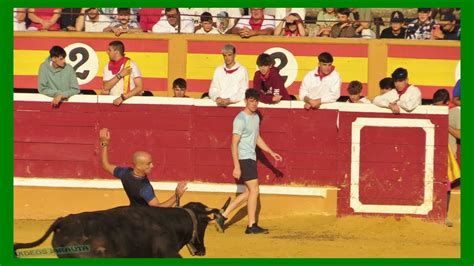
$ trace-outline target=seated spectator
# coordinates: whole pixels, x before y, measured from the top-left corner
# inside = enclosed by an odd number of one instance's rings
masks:
[[[229,17],[229,14],[225,11],[223,11],[217,14],[217,19],[216,23],[218,32],[221,34],[225,34],[232,28],[231,21]]]
[[[178,8],[165,8],[165,16],[162,16],[158,22],[152,27],[152,32],[157,33],[194,33],[194,23],[192,17],[183,15],[181,15]]]
[[[164,10],[163,8],[141,8],[139,12],[140,16],[140,26],[144,33],[145,32],[152,32],[153,27],[160,19]]]
[[[188,96],[184,94],[186,94],[187,86],[187,81],[182,78],[178,78],[174,80],[172,86],[173,86],[173,90],[174,96],[172,97],[177,97],[188,98]]]
[[[76,31],[76,20],[80,14],[81,8],[63,8],[61,13],[61,17],[59,18],[59,22],[61,30],[66,31]]]
[[[255,72],[253,80],[253,88],[259,92],[260,96],[260,101],[267,104],[275,104],[283,100],[291,100],[291,98],[287,91],[284,84],[284,80],[279,73],[279,69],[273,66],[274,65],[274,61],[269,54],[263,53],[258,56],[256,63],[259,69]]]
[[[354,26],[356,27],[356,34],[361,36],[361,38],[369,39],[373,39],[377,38],[375,32],[371,29],[373,17],[372,12],[370,8],[363,8],[357,13],[359,18],[356,22]]]
[[[65,50],[59,46],[53,46],[49,52],[50,56],[40,65],[38,80],[38,92],[45,95],[53,98],[52,103],[53,108],[58,107],[62,101],[69,98],[69,97],[80,93],[80,88],[77,80],[76,73],[72,66],[65,62],[66,54]]]
[[[440,40],[460,40],[459,31],[459,25],[457,25],[456,19],[454,15],[449,13],[445,13],[447,14],[442,14],[440,20],[441,21],[439,25],[438,24],[433,26],[433,30],[432,35],[433,39]]]
[[[408,73],[406,69],[402,68],[397,68],[392,74],[392,78],[394,82],[395,90],[391,90],[383,95],[376,96],[373,100],[374,104],[380,107],[389,108],[392,112],[396,114],[400,113],[400,108],[404,109],[405,111],[410,112],[414,110],[417,106],[421,104],[421,94],[420,90],[416,86],[408,84]]]
[[[192,13],[195,13],[196,18],[199,18],[200,14],[205,13],[203,12],[208,12],[212,15],[213,19],[214,20],[212,21],[217,23],[217,19],[218,14],[223,13],[227,13],[226,17],[228,18],[229,25],[228,29],[232,28],[240,17],[242,17],[242,12],[240,8],[192,8],[194,9],[189,9],[187,10],[192,10]],[[184,14],[183,9],[180,8],[181,13]],[[195,21],[195,25],[199,23],[198,21]]]
[[[195,33],[200,34],[220,34],[218,30],[214,27],[213,26],[213,20],[212,16],[209,12],[205,12],[201,14],[200,19],[200,27],[199,29],[195,31]]]
[[[406,30],[403,26],[404,22],[404,16],[402,12],[398,11],[394,11],[391,15],[390,20],[390,27],[385,29],[381,32],[380,38],[381,38],[404,39],[406,34]]]
[[[324,8],[319,12],[317,16],[316,29],[316,36],[321,37],[329,37],[330,35],[332,26],[336,24],[338,20],[337,17],[336,9],[334,8]]]
[[[318,55],[318,68],[307,73],[303,79],[299,92],[300,101],[301,100],[305,102],[304,108],[308,110],[313,109],[319,109],[322,103],[329,103],[336,102],[340,96],[341,82],[341,77],[332,64],[334,59],[331,54],[327,52],[324,52]]]
[[[209,97],[219,106],[224,107],[243,100],[245,96],[245,92],[248,87],[248,73],[247,69],[236,61],[235,62],[236,49],[233,45],[227,44],[221,50],[224,60],[224,64],[215,69],[209,92]]]
[[[109,26],[104,29],[104,32],[113,32],[118,38],[121,34],[128,33],[136,32],[140,32],[142,31],[137,23],[130,20],[130,17],[131,13],[130,8],[117,8],[117,16],[116,20],[112,22]]]
[[[253,36],[264,35],[273,35],[275,25],[273,18],[269,16],[264,15],[264,8],[251,8],[250,11],[251,15],[244,16],[239,20],[237,24],[230,32],[233,34],[238,34],[242,38],[249,38]]]
[[[461,104],[460,105],[461,100],[460,96],[461,90],[461,79],[459,79],[456,83],[453,89],[453,102],[456,106],[460,106]]]
[[[13,15],[14,19],[13,26],[13,30],[16,31],[25,31],[26,29],[26,22],[25,24],[26,16],[26,9],[24,8],[14,8]]]
[[[407,27],[406,32],[406,39],[410,39],[427,40],[432,38],[431,33],[434,24],[435,26],[435,21],[431,19],[431,8],[418,8],[418,19],[413,20]]]
[[[349,103],[362,103],[369,104],[372,102],[371,101],[363,96],[361,96],[362,88],[362,84],[360,81],[354,80],[349,83],[347,90],[349,95],[349,99],[346,101]]]
[[[393,81],[391,77],[387,77],[385,78],[384,78],[379,81],[380,95],[382,95],[386,93],[395,88]]]
[[[453,8],[432,8],[431,10],[432,14],[431,17],[436,20],[440,20],[442,15],[445,14],[449,13],[450,14],[454,14],[455,9]]]
[[[41,30],[50,31],[59,31],[60,27],[58,21],[61,15],[61,8],[28,8],[28,17],[31,22],[28,28],[29,31],[37,31]]]
[[[81,8],[81,14],[76,20],[76,31],[95,32],[103,32],[105,28],[109,26],[111,22],[110,18],[106,15],[100,14],[98,8]]]
[[[331,37],[337,38],[339,37],[343,37],[350,38],[355,36],[356,34],[353,22],[350,20],[349,16],[351,12],[348,8],[339,8],[341,9],[337,9],[337,11],[338,23],[332,26],[331,31]]]
[[[274,35],[283,36],[306,36],[308,35],[308,31],[303,21],[300,16],[296,13],[290,13],[289,15],[280,21],[280,22],[275,29]]]

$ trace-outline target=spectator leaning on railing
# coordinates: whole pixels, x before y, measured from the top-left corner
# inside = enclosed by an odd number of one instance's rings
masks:
[[[104,32],[113,32],[118,38],[121,34],[128,33],[136,32],[140,32],[142,31],[138,24],[137,23],[130,20],[131,13],[130,8],[117,8],[117,17],[109,26],[104,29]]]
[[[273,35],[275,24],[273,17],[268,16],[264,15],[264,8],[251,8],[250,10],[251,16],[245,16],[240,19],[237,24],[231,31],[232,34],[236,34],[243,38],[249,38],[253,36],[262,35]]]
[[[154,33],[194,33],[194,24],[193,19],[189,16],[181,15],[178,8],[166,8],[164,16],[162,16],[158,22],[153,26],[152,31]]]
[[[65,62],[66,54],[65,50],[59,46],[53,46],[49,52],[50,56],[40,65],[38,77],[38,92],[45,95],[53,98],[51,105],[54,107],[58,107],[61,102],[69,97],[80,93],[80,88],[77,80],[75,71],[72,66]]]
[[[25,21],[26,17],[26,9],[24,8],[14,8],[13,15],[14,19],[13,26],[14,31],[25,31],[26,29],[26,25]]]
[[[428,40],[432,38],[431,34],[433,27],[436,23],[431,17],[431,8],[418,8],[418,18],[414,20],[407,26],[406,35],[406,39]]]
[[[306,36],[308,35],[308,31],[303,21],[300,16],[296,13],[290,13],[287,17],[283,18],[278,24],[276,28],[275,27],[274,35],[281,36]]]
[[[454,15],[450,13],[445,13],[447,14],[442,14],[440,17],[440,24],[438,25],[434,25],[432,35],[433,39],[440,40],[460,40],[459,31],[460,27],[456,23],[456,19]]]
[[[337,9],[337,14],[338,20],[339,22],[332,26],[331,33],[331,37],[337,38],[338,37],[343,37],[350,38],[355,36],[356,34],[354,25],[353,21],[350,20],[349,16],[351,13],[349,9],[347,8],[339,8],[341,9]]]
[[[61,8],[28,8],[28,17],[31,22],[28,28],[29,31],[36,31],[43,30],[52,31],[56,31],[60,30],[60,25],[59,27],[58,20],[61,15]]]

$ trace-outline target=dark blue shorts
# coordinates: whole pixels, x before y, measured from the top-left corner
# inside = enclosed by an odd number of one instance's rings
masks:
[[[244,181],[248,181],[253,180],[258,178],[257,169],[257,163],[255,160],[249,159],[245,159],[243,160],[239,160],[241,172],[241,175],[240,180],[246,182]]]

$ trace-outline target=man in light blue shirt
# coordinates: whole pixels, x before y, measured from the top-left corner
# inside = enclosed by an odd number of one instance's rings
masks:
[[[245,191],[236,197],[229,205],[222,214],[224,216],[216,218],[216,224],[219,231],[224,233],[224,221],[231,211],[238,207],[243,201],[247,201],[248,221],[248,225],[245,231],[246,234],[251,234],[268,233],[268,230],[258,226],[256,222],[256,210],[259,193],[259,187],[257,171],[256,154],[256,146],[268,153],[277,161],[282,161],[282,157],[271,150],[261,137],[259,133],[259,126],[260,120],[257,111],[259,100],[259,94],[257,90],[253,89],[248,89],[245,94],[245,109],[238,114],[234,120],[233,125],[233,133],[231,149],[234,167],[233,176],[235,179],[244,181],[245,187]]]

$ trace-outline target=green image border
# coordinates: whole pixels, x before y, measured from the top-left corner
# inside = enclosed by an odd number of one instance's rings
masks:
[[[474,238],[473,229],[474,223],[472,210],[474,201],[473,180],[470,176],[472,171],[468,166],[470,155],[469,150],[472,145],[469,138],[465,138],[462,147],[462,172],[465,177],[463,181],[461,199],[461,259],[402,259],[380,258],[348,259],[344,258],[324,259],[213,259],[206,258],[177,260],[173,259],[57,259],[18,259],[13,257],[13,192],[14,146],[13,133],[13,29],[12,24],[13,18],[12,11],[13,7],[68,7],[80,3],[81,6],[119,7],[130,6],[131,2],[126,0],[102,1],[83,0],[77,3],[72,1],[62,0],[8,0],[3,2],[0,12],[1,25],[5,32],[0,39],[1,50],[0,79],[3,89],[0,99],[1,117],[1,168],[3,173],[0,186],[0,198],[1,202],[0,213],[0,266],[9,265],[121,265],[206,265],[239,265],[243,263],[259,264],[263,265],[275,263],[289,265],[295,264],[304,265],[449,265],[474,265]],[[428,1],[414,0],[385,1],[379,0],[356,0],[336,1],[308,0],[278,1],[262,0],[258,2],[250,0],[235,0],[230,2],[205,0],[195,1],[185,0],[163,1],[141,0],[132,4],[141,7],[149,7],[168,6],[170,2],[174,7],[218,7],[222,6],[233,7],[251,7],[257,5],[267,7],[291,6],[302,7],[325,7],[328,3],[336,7],[404,8],[431,7],[460,7],[464,16],[461,21],[463,30],[461,50],[463,83],[465,99],[470,99],[470,88],[473,84],[473,68],[472,64],[473,56],[473,36],[474,18],[469,16],[473,13],[474,0],[432,0]],[[471,137],[471,125],[466,122],[473,108],[466,104],[462,112],[462,120],[464,120],[463,134]],[[229,250],[230,256],[233,250]]]

